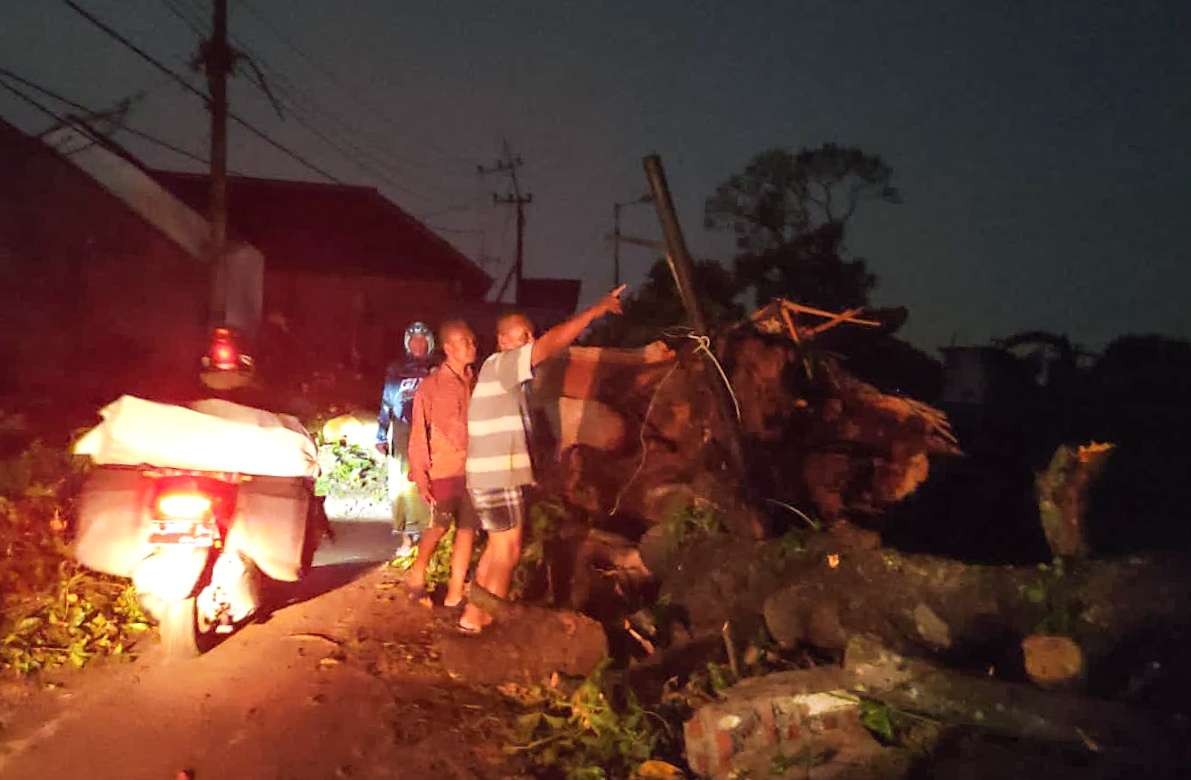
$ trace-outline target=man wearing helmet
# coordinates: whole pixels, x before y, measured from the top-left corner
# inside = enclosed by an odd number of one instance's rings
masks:
[[[379,413],[376,446],[381,453],[389,456],[389,495],[392,505],[395,532],[405,534],[402,547],[428,523],[430,510],[408,477],[407,451],[413,398],[418,387],[433,367],[432,354],[435,346],[433,334],[427,325],[421,322],[413,322],[404,332],[405,357],[390,364],[386,372]]]

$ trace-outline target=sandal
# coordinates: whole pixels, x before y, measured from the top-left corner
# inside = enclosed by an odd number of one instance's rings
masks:
[[[455,625],[457,632],[465,636],[478,636],[482,633],[483,629],[479,627],[467,625],[462,620],[458,620]]]

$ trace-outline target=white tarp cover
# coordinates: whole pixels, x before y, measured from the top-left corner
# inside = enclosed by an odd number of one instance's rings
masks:
[[[163,404],[125,395],[101,410],[102,423],[84,435],[74,447],[75,454],[88,455],[99,465],[149,465],[172,468],[284,477],[316,477],[319,470],[315,443],[295,418],[215,399],[196,402],[192,408]]]

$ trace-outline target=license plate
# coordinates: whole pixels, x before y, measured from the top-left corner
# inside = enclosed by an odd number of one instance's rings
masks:
[[[149,536],[149,544],[172,544],[199,547],[209,547],[214,546],[217,538],[215,529],[204,523],[196,523],[188,521],[160,521],[155,521]]]

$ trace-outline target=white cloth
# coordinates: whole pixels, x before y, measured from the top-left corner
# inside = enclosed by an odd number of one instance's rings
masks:
[[[74,454],[88,455],[99,465],[148,465],[171,468],[284,477],[316,477],[319,471],[316,445],[297,419],[216,399],[197,402],[190,408],[158,403],[126,395],[101,410],[102,423],[85,434],[75,445]]]

